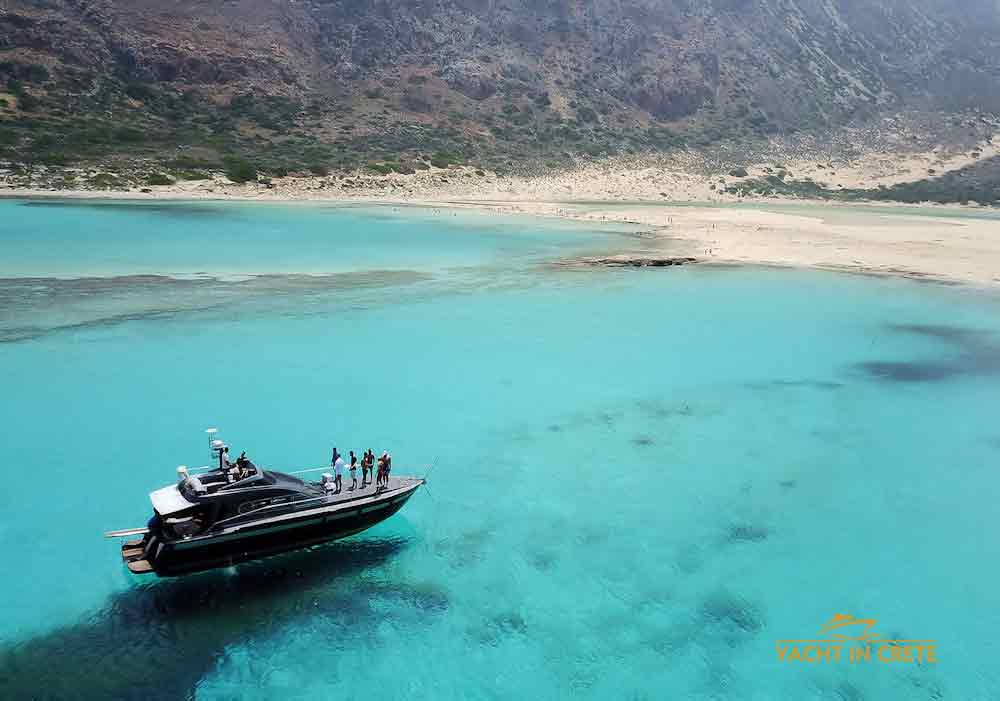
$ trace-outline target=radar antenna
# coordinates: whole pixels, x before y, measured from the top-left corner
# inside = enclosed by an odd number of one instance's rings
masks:
[[[213,427],[205,430],[208,438],[211,460],[213,465],[221,465],[221,454],[226,446],[223,440],[218,437],[218,429]]]

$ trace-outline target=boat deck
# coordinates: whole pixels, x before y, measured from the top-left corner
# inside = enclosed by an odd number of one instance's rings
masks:
[[[362,487],[359,469],[358,485],[356,489],[351,490],[351,479],[347,470],[342,478],[342,489],[339,494],[330,493],[330,503],[339,504],[358,499],[376,496],[378,492],[373,481],[369,481],[366,486]],[[405,488],[420,480],[413,477],[389,477],[387,488],[383,488],[382,492],[389,492]]]

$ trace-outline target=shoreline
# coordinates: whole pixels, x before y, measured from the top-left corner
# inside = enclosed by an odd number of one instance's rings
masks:
[[[758,198],[729,201],[592,200],[588,199],[465,198],[446,191],[440,197],[358,196],[332,191],[300,192],[296,198],[268,191],[248,193],[243,186],[222,191],[191,193],[174,189],[152,192],[0,190],[0,200],[206,203],[220,202],[445,209],[498,216],[525,216],[590,224],[632,225],[644,228],[648,256],[691,256],[700,265],[753,265],[908,278],[916,281],[994,287],[1000,283],[1000,211],[977,206],[857,202],[853,203],[786,198]]]

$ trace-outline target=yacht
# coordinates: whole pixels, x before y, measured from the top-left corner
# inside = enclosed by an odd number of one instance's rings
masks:
[[[162,577],[176,576],[234,564],[338,539],[364,531],[395,514],[426,481],[421,478],[390,475],[383,485],[374,485],[375,476],[362,486],[360,466],[358,488],[337,485],[328,467],[291,474],[261,468],[243,457],[231,466],[222,452],[228,447],[209,429],[210,448],[220,467],[189,470],[185,466],[177,467],[178,482],[149,493],[154,513],[145,527],[108,532],[106,537],[131,539],[121,545],[121,555],[128,569],[135,574],[153,573]],[[309,481],[295,475],[326,470],[319,481]]]

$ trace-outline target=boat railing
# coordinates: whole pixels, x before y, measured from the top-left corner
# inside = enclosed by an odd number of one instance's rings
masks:
[[[329,465],[320,467],[288,472],[284,474],[297,475],[324,471],[333,472],[335,466]],[[417,466],[428,471],[433,468],[434,463],[430,463],[425,465]],[[404,467],[398,467],[392,466],[393,471],[405,471],[408,469]],[[349,465],[345,465],[345,469],[349,469]],[[376,468],[374,466],[372,470],[373,472]],[[357,463],[358,467],[360,467],[360,463]]]

